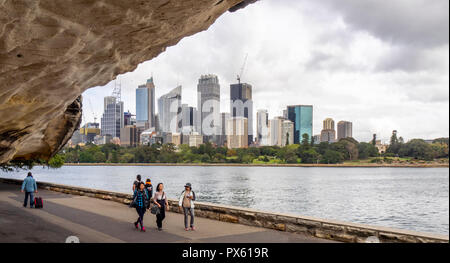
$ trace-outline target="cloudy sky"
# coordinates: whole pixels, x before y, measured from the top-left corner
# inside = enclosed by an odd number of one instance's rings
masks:
[[[280,116],[288,104],[314,104],[314,134],[320,133],[323,119],[330,117],[337,121],[344,120],[353,121],[353,136],[360,141],[370,141],[374,132],[383,140],[388,140],[393,129],[397,129],[404,139],[449,137],[449,0],[395,0],[389,1],[367,0],[323,0],[319,1],[301,0],[263,0],[234,13],[225,13],[206,31],[184,39],[177,46],[168,48],[166,52],[151,61],[140,64],[135,71],[118,77],[122,85],[122,96],[126,109],[135,114],[135,89],[153,74],[155,81],[157,98],[179,85],[183,86],[183,102],[193,106],[197,104],[196,92],[198,79],[202,74],[211,73],[219,76],[221,87],[221,112],[229,112],[229,85],[235,83],[247,53],[248,59],[242,80],[253,85],[254,113],[258,109],[269,109],[270,118]],[[84,113],[86,122],[92,121],[95,114],[99,121],[103,110],[103,97],[111,94],[114,85],[114,81],[105,86],[92,88],[84,93]]]

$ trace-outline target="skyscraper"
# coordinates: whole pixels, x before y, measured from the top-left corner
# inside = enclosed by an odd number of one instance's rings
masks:
[[[136,90],[136,119],[139,125],[147,128],[147,129],[151,127],[155,127],[155,86],[153,81],[153,77],[150,77],[145,85],[140,85]]]
[[[226,127],[228,119],[230,118],[230,114],[228,113],[221,113],[221,131],[219,137],[218,143],[216,143],[220,146],[224,146],[227,139],[226,133],[227,133]]]
[[[345,121],[341,121],[338,123],[337,134],[337,138],[338,142],[339,140],[344,138],[353,137],[352,132],[352,122]]]
[[[117,101],[117,98],[113,96],[108,96],[104,98],[104,112],[101,119],[101,135],[104,136],[108,135],[114,137],[120,138],[120,129],[124,127],[124,109],[122,101]]]
[[[269,120],[269,145],[272,146],[282,146],[282,141],[283,125],[283,121],[286,120],[282,117],[276,117],[273,119]]]
[[[230,85],[230,111],[231,117],[243,117],[248,119],[248,139],[249,145],[253,140],[253,111],[252,90],[252,86],[246,83],[239,83]]]
[[[332,118],[328,118],[323,121],[323,130],[334,130],[335,128],[335,123],[333,119]]]
[[[182,112],[181,103],[181,97],[182,87],[178,85],[178,87],[172,90],[168,93],[162,96],[158,100],[158,107],[160,131],[164,133],[179,133],[182,127],[181,116],[181,110]]]
[[[301,143],[304,134],[308,135],[310,142],[313,135],[313,105],[296,105],[287,107],[288,115],[288,119],[294,123],[294,143],[297,144]]]
[[[334,120],[330,118],[328,118],[323,121],[323,128],[321,132],[320,142],[326,142],[333,143],[336,141],[336,137],[335,124]]]
[[[198,83],[197,90],[198,88],[197,121],[197,132],[198,132],[205,137],[206,141],[210,141],[217,142],[217,135],[219,135],[221,130],[220,123],[220,86],[218,77],[215,75],[202,75]]]
[[[281,137],[281,146],[284,147],[284,146],[294,144],[294,123],[291,121],[287,120],[283,120],[282,122]]]
[[[182,112],[181,116],[182,120],[182,133],[184,133],[188,134],[195,131],[196,127],[197,112],[196,108],[192,107],[191,107],[187,104],[182,104]]]
[[[269,145],[269,126],[268,111],[266,110],[258,110],[257,113],[257,141],[260,146],[265,146]]]
[[[231,117],[227,120],[226,131],[227,129],[226,135],[227,133],[227,147],[231,149],[238,148],[247,148],[249,144],[248,143],[248,122],[247,118],[243,117]]]

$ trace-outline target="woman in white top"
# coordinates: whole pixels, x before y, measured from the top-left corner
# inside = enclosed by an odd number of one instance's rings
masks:
[[[169,206],[167,198],[165,192],[163,191],[164,187],[165,186],[161,183],[160,182],[157,186],[154,197],[153,202],[159,207],[160,213],[156,215],[157,219],[156,221],[158,229],[160,232],[162,229],[162,221],[164,220],[165,216],[165,210],[169,210]]]
[[[194,223],[194,208],[195,194],[192,190],[192,186],[189,182],[185,185],[185,189],[181,194],[181,195],[179,199],[179,204],[180,210],[182,209],[184,213],[184,218],[185,230],[188,231],[191,229],[193,231],[195,230]],[[189,230],[188,223],[188,214],[190,214],[190,228]]]

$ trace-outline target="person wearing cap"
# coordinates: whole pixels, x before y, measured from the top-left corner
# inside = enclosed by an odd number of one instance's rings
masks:
[[[182,209],[184,214],[184,218],[185,230],[187,231],[191,230],[193,231],[195,230],[194,223],[194,206],[195,208],[194,201],[196,200],[195,193],[192,189],[192,185],[188,182],[185,186],[185,190],[181,193],[179,200],[179,206],[181,211]],[[188,214],[190,214],[190,228],[189,230],[188,219]]]
[[[147,190],[148,196],[151,197],[153,196],[153,187],[151,181],[151,179],[146,179],[145,187]],[[148,210],[150,207],[150,201],[147,206]]]

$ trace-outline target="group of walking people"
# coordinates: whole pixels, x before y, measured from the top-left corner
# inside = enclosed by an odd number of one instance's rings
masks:
[[[159,231],[161,231],[163,226],[163,221],[165,218],[165,212],[169,210],[169,205],[167,197],[164,191],[164,183],[158,183],[153,196],[153,186],[151,180],[147,179],[145,183],[142,180],[141,175],[137,175],[136,179],[133,184],[133,198],[131,206],[136,208],[138,219],[134,224],[135,228],[145,232],[145,228],[143,222],[145,211],[150,210],[152,214],[156,214],[156,224]],[[186,231],[195,230],[194,223],[194,201],[196,200],[195,193],[192,189],[192,184],[187,183],[179,198],[179,208],[184,214],[184,225]],[[190,214],[190,223],[188,218]]]

